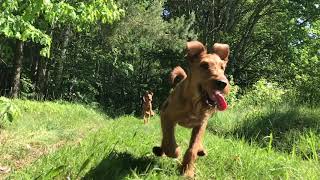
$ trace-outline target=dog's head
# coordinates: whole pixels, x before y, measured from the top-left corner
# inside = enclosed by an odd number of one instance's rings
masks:
[[[225,75],[225,71],[230,51],[228,44],[215,43],[213,46],[213,54],[208,54],[206,49],[202,43],[198,41],[192,41],[187,43],[187,58],[190,63],[191,73],[191,77],[192,83],[196,83],[204,101],[208,106],[216,106],[220,110],[226,110],[227,106],[224,96],[228,94],[230,88],[229,82]]]
[[[146,91],[143,97],[143,101],[146,102],[151,102],[152,100],[153,94],[154,93],[150,91]]]

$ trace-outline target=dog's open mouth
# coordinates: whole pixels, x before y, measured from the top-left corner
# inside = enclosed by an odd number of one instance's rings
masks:
[[[207,95],[206,102],[209,106],[216,107],[219,109],[217,110],[223,111],[227,109],[227,105],[228,106],[226,101],[223,95],[220,91],[215,91],[217,90],[213,91],[213,93],[209,95],[209,94]]]

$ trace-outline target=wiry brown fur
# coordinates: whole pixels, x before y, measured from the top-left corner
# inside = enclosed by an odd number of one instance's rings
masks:
[[[182,80],[177,84],[161,107],[161,117],[162,139],[161,146],[152,148],[155,155],[160,156],[164,154],[169,157],[176,158],[180,155],[180,150],[176,142],[174,132],[177,124],[187,128],[192,128],[192,133],[189,146],[184,156],[182,164],[182,174],[189,177],[194,177],[194,164],[197,156],[202,156],[206,154],[202,144],[202,138],[205,132],[208,120],[217,109],[205,102],[209,94],[218,89],[216,81],[220,81],[223,82],[223,87],[218,90],[226,95],[229,91],[229,84],[224,72],[228,60],[229,52],[229,46],[225,44],[216,43],[213,48],[214,54],[207,54],[207,51],[203,44],[197,41],[187,42],[187,60],[189,61],[190,71],[187,76],[184,70],[180,67],[176,67],[171,73],[171,81],[173,84],[176,77],[180,76]]]
[[[152,104],[153,92],[147,91],[146,91],[143,97],[143,103],[142,108],[143,110],[142,115],[143,113],[144,124],[147,124],[149,122],[150,116],[154,116],[155,113],[154,112],[152,109]]]

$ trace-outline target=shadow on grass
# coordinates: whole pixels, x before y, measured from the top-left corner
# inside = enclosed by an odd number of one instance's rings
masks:
[[[300,112],[296,108],[295,110],[281,111],[277,111],[253,115],[253,116],[246,119],[244,123],[236,129],[234,130],[233,134],[239,134],[243,135],[248,139],[254,138],[258,133],[260,137],[261,136],[267,136],[271,133],[280,134],[284,134],[289,131],[292,130],[300,131],[304,131],[308,129],[318,129],[320,124],[320,119],[319,119],[311,114],[305,114]]]
[[[232,132],[228,132],[227,134],[237,138],[244,139],[249,142],[254,142],[258,144],[263,147],[269,146],[270,141],[275,149],[286,152],[291,152],[294,146],[297,141],[301,136],[306,135],[311,132],[315,133],[318,136],[320,133],[320,112],[313,111],[309,111],[303,108],[288,108],[280,109],[274,108],[267,110],[263,110],[251,113],[249,113],[242,118],[241,122]],[[272,134],[272,137],[269,136]]]
[[[146,157],[142,157],[138,158],[133,156],[133,155],[126,152],[120,152],[122,153],[114,152],[104,159],[95,167],[88,172],[83,179],[107,179],[118,180],[123,179],[134,172],[138,174],[147,174],[154,166],[156,162],[154,159]]]

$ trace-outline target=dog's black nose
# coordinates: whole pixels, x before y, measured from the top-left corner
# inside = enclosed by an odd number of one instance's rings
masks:
[[[217,89],[218,90],[222,90],[227,86],[227,82],[224,80],[215,80],[215,82],[214,83]]]

